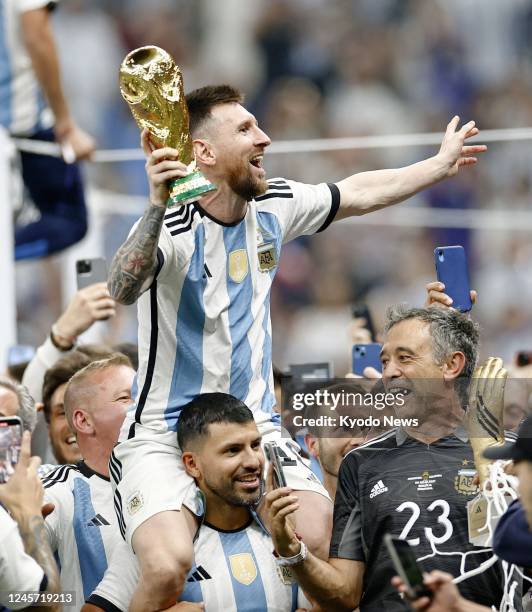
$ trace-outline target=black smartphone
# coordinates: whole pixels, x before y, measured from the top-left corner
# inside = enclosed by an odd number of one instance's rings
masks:
[[[437,247],[434,251],[435,266],[437,275],[437,280],[445,284],[445,293],[453,299],[452,307],[462,312],[467,312],[471,310],[472,306],[469,278],[466,255],[463,247],[459,245],[451,246]]]
[[[107,282],[107,268],[105,259],[100,257],[101,258],[95,258],[81,259],[76,261],[76,269],[77,289],[79,290],[96,283],[103,282]]]
[[[384,535],[384,541],[396,571],[399,576],[406,586],[408,598],[414,600],[425,596],[432,599],[432,592],[424,585],[422,572],[418,564],[413,550],[406,540],[402,540],[388,533]]]
[[[333,368],[331,363],[325,362],[321,363],[315,363],[293,364],[289,365],[289,372],[293,379],[297,380],[308,381],[316,379],[321,380],[330,380],[333,376]]]
[[[274,442],[265,442],[264,447],[266,457],[270,463],[273,471],[274,488],[280,488],[287,486],[283,470],[281,457],[279,453],[279,448]]]
[[[516,353],[515,361],[517,366],[520,367],[528,366],[528,365],[532,364],[532,351],[520,351]]]
[[[362,318],[366,321],[365,327],[370,331],[371,339],[373,342],[376,338],[375,330],[371,314],[368,307],[366,303],[358,302],[353,304],[352,311],[352,315],[353,319]]]
[[[14,471],[19,459],[22,437],[22,423],[20,417],[0,417],[0,484],[7,482]]]

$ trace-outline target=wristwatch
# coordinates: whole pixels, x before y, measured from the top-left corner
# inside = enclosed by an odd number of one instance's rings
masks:
[[[276,557],[276,561],[277,565],[282,566],[291,566],[296,565],[302,562],[306,559],[308,550],[304,542],[300,539],[300,551],[296,555],[289,557],[283,557],[274,552],[274,556]]]

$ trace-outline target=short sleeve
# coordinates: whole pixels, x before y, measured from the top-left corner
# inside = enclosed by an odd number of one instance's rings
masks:
[[[59,543],[60,524],[61,522],[60,517],[60,513],[62,505],[58,499],[48,490],[45,489],[44,503],[52,503],[54,506],[54,510],[45,518],[44,523],[51,549],[54,553],[57,551]]]
[[[268,182],[269,188],[266,193],[255,198],[259,211],[270,212],[276,216],[282,229],[283,242],[287,242],[300,236],[313,234],[325,230],[334,219],[340,204],[340,193],[338,187],[334,184],[323,183],[316,185],[300,183],[283,179],[273,179]]]
[[[43,569],[38,565],[36,561],[25,552],[23,542],[18,530],[18,526],[4,509],[0,507],[0,604],[14,610],[27,607],[27,603],[14,604],[6,599],[9,592],[22,591],[38,592],[45,585]]]
[[[339,558],[366,562],[362,542],[362,525],[357,480],[357,461],[353,455],[347,455],[341,465],[338,478],[338,484],[335,501],[333,520],[333,529],[329,557],[334,558]]]
[[[139,567],[137,559],[129,547],[125,542],[121,542],[115,549],[103,578],[86,602],[101,608],[107,612],[126,612],[137,585],[139,576]]]

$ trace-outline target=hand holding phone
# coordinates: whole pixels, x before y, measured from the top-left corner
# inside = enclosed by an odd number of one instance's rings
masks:
[[[264,445],[264,451],[273,471],[273,478],[274,488],[279,488],[286,487],[287,485],[282,466],[282,459],[279,453],[279,448],[274,442],[266,442]]]
[[[428,597],[432,600],[433,593],[425,586],[423,575],[421,569],[418,564],[413,550],[407,541],[393,536],[388,533],[384,535],[384,541],[395,569],[397,573],[407,588],[406,594],[408,598],[414,600],[423,597]]]
[[[467,312],[471,310],[472,306],[469,277],[465,252],[462,246],[445,246],[443,247],[437,247],[434,251],[435,266],[437,275],[437,279],[445,285],[445,292],[453,301],[450,306],[462,312]]]

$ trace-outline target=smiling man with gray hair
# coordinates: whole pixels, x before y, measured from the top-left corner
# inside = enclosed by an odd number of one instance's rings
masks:
[[[478,491],[473,453],[467,433],[461,425],[465,412],[465,391],[476,364],[478,348],[478,326],[465,315],[455,310],[398,306],[389,309],[381,358],[385,391],[396,393],[396,416],[403,421],[402,425],[349,452],[340,466],[335,504],[333,530],[328,563],[309,553],[301,555],[301,545],[287,519],[291,506],[296,504],[296,496],[287,489],[276,489],[266,496],[270,514],[272,536],[276,552],[283,557],[298,559],[290,568],[303,590],[325,609],[350,610],[359,607],[362,612],[395,611],[411,609],[389,583],[396,571],[381,541],[385,531],[408,541],[417,558],[429,556],[422,564],[423,570],[442,569],[455,576],[461,573],[459,555],[439,554],[475,550],[469,542],[466,504]],[[503,572],[498,563],[459,585],[462,596],[487,606],[499,606],[503,595]],[[477,553],[468,560],[467,570],[476,567],[492,555],[488,552]]]

